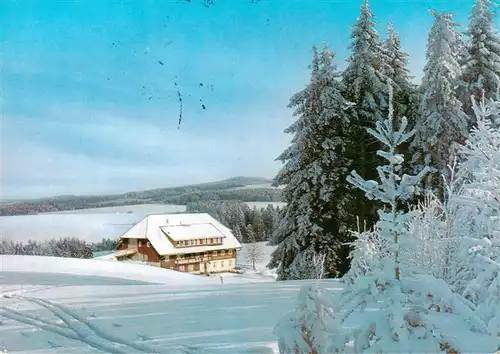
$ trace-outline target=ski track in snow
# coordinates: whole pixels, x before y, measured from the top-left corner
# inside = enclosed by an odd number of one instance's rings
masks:
[[[177,288],[161,285],[65,285],[48,287],[39,285],[23,286],[15,285],[3,286],[0,307],[0,346],[10,351],[33,354],[76,353],[131,353],[242,354],[271,354],[277,352],[276,341],[272,331],[277,319],[294,305],[297,292],[304,282],[279,283],[278,282],[223,285],[205,285],[198,287]]]
[[[137,344],[110,334],[94,325],[84,318],[68,308],[52,302],[33,297],[26,297],[18,295],[13,295],[13,299],[25,300],[37,304],[53,313],[58,319],[64,322],[65,326],[54,321],[42,318],[42,317],[19,312],[4,306],[1,307],[3,316],[41,329],[55,333],[70,339],[79,340],[94,348],[111,353],[128,353],[132,352],[147,353],[156,353],[156,350],[148,346],[141,344]]]

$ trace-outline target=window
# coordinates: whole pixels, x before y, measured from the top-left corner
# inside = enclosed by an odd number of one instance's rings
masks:
[[[221,267],[224,267],[224,261],[221,261]]]
[[[232,266],[232,262],[230,259],[228,262],[229,267],[230,266]]]
[[[148,241],[146,245],[147,247],[151,247],[151,243]]]
[[[227,250],[221,250],[221,255],[225,255],[225,251]]]
[[[204,240],[202,238],[200,241],[201,246],[202,245],[204,244]]]

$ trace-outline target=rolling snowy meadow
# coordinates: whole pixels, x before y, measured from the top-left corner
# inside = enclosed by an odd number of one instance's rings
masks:
[[[272,330],[278,317],[294,304],[299,289],[303,281],[284,283],[228,278],[222,286],[217,277],[207,278],[139,265],[100,260],[85,260],[39,259],[29,256],[1,256],[3,270],[0,274],[2,299],[1,303],[0,346],[11,352],[32,353],[91,353],[95,352],[132,353],[276,353],[276,343]],[[58,273],[63,264],[69,269],[67,274]],[[336,288],[336,281],[327,283]]]

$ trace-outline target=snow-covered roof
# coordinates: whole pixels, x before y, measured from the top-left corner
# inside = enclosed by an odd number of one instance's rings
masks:
[[[171,255],[227,249],[241,248],[241,245],[231,231],[231,230],[206,213],[181,213],[177,214],[165,214],[149,215],[141,220],[129,230],[120,237],[124,238],[147,239],[159,255]],[[222,245],[208,245],[176,248],[170,241],[162,229],[163,227],[171,237],[171,232],[177,237],[199,238],[204,237],[222,237],[223,241]],[[196,237],[192,237],[188,235],[190,229]],[[200,234],[203,228],[208,234]],[[214,234],[214,228],[219,234]]]
[[[188,240],[206,238],[216,238],[225,237],[223,233],[216,228],[213,224],[209,223],[205,223],[203,224],[185,224],[173,226],[160,226],[161,230],[167,234],[173,241]]]

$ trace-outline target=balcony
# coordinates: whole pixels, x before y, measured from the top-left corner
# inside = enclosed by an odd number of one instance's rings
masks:
[[[195,263],[199,263],[207,261],[207,262],[210,260],[209,257],[193,257],[189,258],[180,258],[176,259],[176,264],[180,265],[184,264]]]

